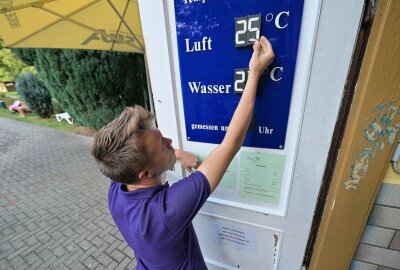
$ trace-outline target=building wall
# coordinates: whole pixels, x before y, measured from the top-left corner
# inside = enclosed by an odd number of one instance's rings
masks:
[[[387,171],[384,180],[365,228],[357,250],[350,268],[352,270],[379,270],[400,269],[400,174],[397,174],[390,165]]]

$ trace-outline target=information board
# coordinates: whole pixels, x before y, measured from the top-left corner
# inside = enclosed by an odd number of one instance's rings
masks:
[[[248,65],[253,50],[252,45],[262,34],[269,39],[273,47],[276,56],[274,61],[261,77],[258,89],[253,117],[243,146],[262,148],[284,149],[287,129],[299,37],[304,0],[295,1],[237,0],[175,0],[176,29],[186,135],[188,141],[211,143],[218,144],[222,141],[232,116],[242,94],[247,77]]]
[[[227,269],[231,270],[246,269],[269,269],[273,270],[277,269],[283,236],[283,231],[241,221],[228,219],[215,215],[200,211],[193,222],[205,260],[209,269]]]

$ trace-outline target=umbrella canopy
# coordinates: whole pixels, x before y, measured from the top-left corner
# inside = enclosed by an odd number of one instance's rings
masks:
[[[39,1],[27,0],[0,0],[0,35],[4,41],[6,47],[25,48],[66,48],[120,51],[144,53],[144,45],[137,0],[43,0]]]

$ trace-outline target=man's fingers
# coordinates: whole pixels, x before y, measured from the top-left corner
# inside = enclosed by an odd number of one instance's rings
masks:
[[[260,39],[261,46],[263,51],[263,53],[267,53],[268,51],[272,50],[272,46],[270,42],[269,42],[263,35]]]
[[[253,45],[253,47],[254,53],[258,54],[260,49],[260,43],[257,39]]]

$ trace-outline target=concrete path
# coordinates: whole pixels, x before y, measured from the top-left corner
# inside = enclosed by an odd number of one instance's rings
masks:
[[[102,176],[90,154],[92,138],[6,119],[0,117],[0,269],[80,269],[136,269],[136,263],[132,250],[127,246],[112,220],[107,207],[107,192],[110,181]]]

